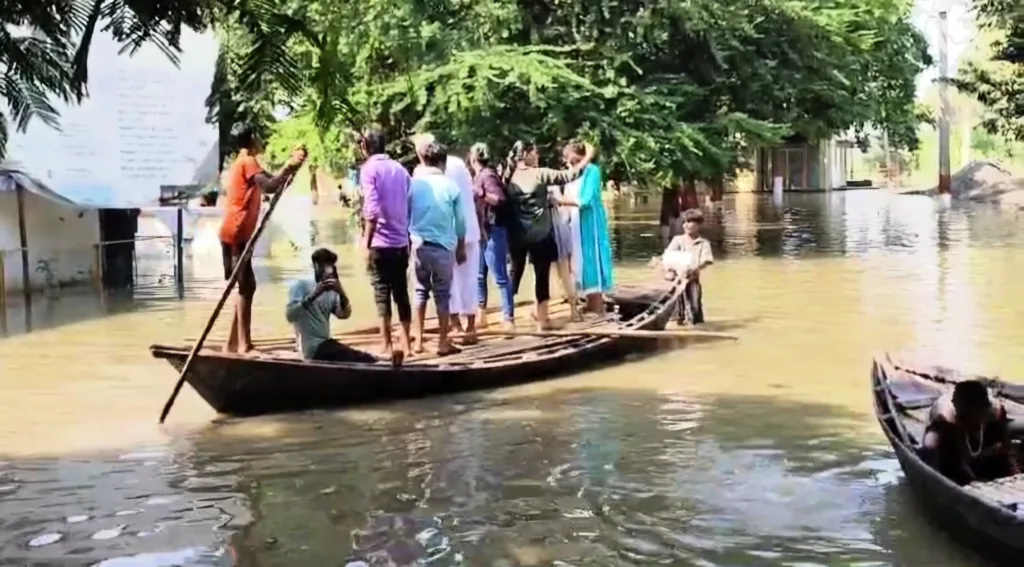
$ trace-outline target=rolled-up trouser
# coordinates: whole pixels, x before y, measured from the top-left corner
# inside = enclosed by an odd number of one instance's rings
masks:
[[[415,294],[417,307],[424,307],[433,291],[435,305],[438,315],[445,315],[449,314],[450,295],[455,263],[455,255],[453,251],[433,242],[424,242],[413,247],[413,263],[415,278]]]
[[[704,324],[704,317],[702,301],[702,288],[699,280],[691,280],[686,282],[682,296],[677,305],[677,318],[681,321],[686,321],[692,324]]]
[[[391,317],[392,313],[391,303],[393,299],[397,307],[400,322],[411,322],[411,308],[408,291],[408,278],[409,250],[406,246],[400,248],[374,248],[370,250],[369,261],[371,280],[374,290],[374,297],[379,317]]]

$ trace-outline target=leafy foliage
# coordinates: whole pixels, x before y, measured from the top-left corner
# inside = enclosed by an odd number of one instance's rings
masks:
[[[909,3],[901,0],[829,1],[754,0],[746,2],[643,0],[586,0],[571,3],[560,0],[499,0],[481,4],[462,0],[404,0],[400,2],[321,0],[305,11],[306,33],[293,39],[291,56],[304,62],[306,79],[295,120],[306,124],[313,115],[322,132],[334,134],[373,121],[386,127],[396,153],[409,155],[408,135],[421,129],[444,133],[457,148],[482,139],[501,149],[516,139],[531,139],[548,149],[578,134],[599,144],[612,177],[643,183],[665,184],[681,178],[716,179],[733,170],[755,145],[774,143],[790,135],[805,139],[823,138],[851,129],[885,128],[894,146],[913,147],[920,117],[914,104],[914,79],[929,62],[924,39],[909,23]]]
[[[965,65],[957,82],[958,87],[972,94],[991,111],[985,121],[986,130],[1024,141],[1024,9],[1018,0],[979,0],[976,4],[977,18],[984,30],[984,57],[971,60]]]
[[[230,153],[225,130],[240,118],[267,125],[271,134],[271,159],[303,141],[317,163],[334,170],[352,162],[349,131],[372,122],[385,127],[396,153],[409,156],[408,135],[419,130],[439,131],[457,149],[483,139],[499,151],[516,139],[533,139],[554,158],[556,145],[578,135],[597,143],[612,178],[659,186],[685,179],[720,180],[742,162],[752,147],[782,140],[824,138],[847,130],[886,129],[894,145],[913,146],[915,138],[914,78],[928,62],[922,36],[909,24],[909,0],[584,0],[396,0],[312,0],[165,0],[154,7],[139,0],[49,0],[54,14],[29,13],[30,0],[16,0],[15,16],[2,15],[7,23],[26,23],[47,38],[54,76],[46,79],[37,68],[19,71],[36,91],[72,98],[81,97],[83,45],[87,51],[88,33],[77,45],[69,39],[102,23],[131,46],[153,41],[173,57],[181,28],[215,25],[223,44],[209,104],[209,118],[221,126],[223,152]],[[19,53],[0,39],[0,60],[9,68]],[[44,106],[15,115],[17,126],[32,116],[47,117]],[[8,100],[46,100],[29,94],[4,92]],[[289,119],[274,125],[274,110],[288,110]]]

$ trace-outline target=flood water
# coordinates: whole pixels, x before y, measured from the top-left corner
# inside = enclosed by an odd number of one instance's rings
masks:
[[[24,306],[10,305],[0,349],[0,565],[167,565],[323,566],[364,565],[573,566],[587,565],[969,567],[980,562],[927,523],[914,503],[871,414],[868,380],[871,354],[882,349],[925,348],[966,369],[1024,377],[1019,346],[1024,339],[1024,306],[1012,289],[1024,276],[1024,233],[1017,218],[986,208],[938,209],[931,199],[863,192],[787,196],[781,204],[752,194],[727,198],[723,212],[705,226],[718,256],[704,283],[709,326],[741,335],[739,342],[704,343],[619,366],[518,388],[378,407],[241,420],[218,418],[187,387],[163,428],[154,423],[177,373],[148,356],[147,345],[199,334],[219,291],[219,262],[193,259],[186,301],[178,301],[168,282],[139,290],[128,304],[72,291],[39,300],[27,322]],[[622,207],[614,212],[617,276],[624,281],[650,277],[643,263],[660,249],[655,211]],[[256,334],[284,334],[285,280],[303,273],[305,259],[279,247],[273,260],[257,265]],[[338,211],[322,207],[315,221],[315,238],[352,259],[347,222]],[[347,326],[365,326],[372,315],[370,288],[360,270],[348,264],[341,273],[357,312]]]

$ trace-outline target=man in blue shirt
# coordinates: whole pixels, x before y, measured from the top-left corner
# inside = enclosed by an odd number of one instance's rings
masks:
[[[442,144],[435,142],[426,146],[420,155],[423,168],[419,177],[413,178],[409,193],[409,228],[412,244],[416,299],[414,352],[423,352],[423,335],[427,301],[432,291],[438,318],[439,335],[437,353],[440,357],[458,352],[449,339],[449,303],[454,267],[466,261],[465,246],[466,223],[462,210],[460,188],[443,173],[448,153]]]
[[[314,279],[302,279],[292,283],[289,289],[286,319],[294,326],[299,350],[304,359],[309,361],[356,362],[372,363],[378,361],[375,356],[344,345],[331,337],[330,316],[345,320],[351,315],[351,305],[338,279],[336,266],[337,255],[329,250],[321,247],[312,254]]]

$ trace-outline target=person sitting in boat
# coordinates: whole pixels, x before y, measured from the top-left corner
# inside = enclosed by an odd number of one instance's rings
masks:
[[[294,325],[299,351],[305,360],[341,362],[376,362],[377,358],[371,354],[351,348],[331,338],[330,319],[332,315],[340,319],[347,319],[351,313],[351,306],[346,294],[339,281],[336,268],[337,254],[322,247],[311,255],[315,278],[298,280],[290,285],[286,310],[286,320]]]
[[[992,402],[985,384],[977,380],[967,380],[956,384],[952,393],[940,397],[931,407],[928,424],[922,444],[923,452],[941,474],[963,486],[975,481],[989,481],[1019,473],[1018,466],[1009,433],[1009,420],[1004,406],[999,402]]]
[[[700,229],[704,220],[703,215],[699,209],[691,209],[683,212],[683,234],[673,237],[666,248],[662,256],[652,259],[651,264],[662,268],[665,279],[673,281],[682,273],[687,280],[682,299],[678,304],[677,319],[680,324],[688,323],[695,325],[704,323],[704,317],[702,301],[702,289],[700,281],[700,272],[714,263],[710,242],[701,236]]]

